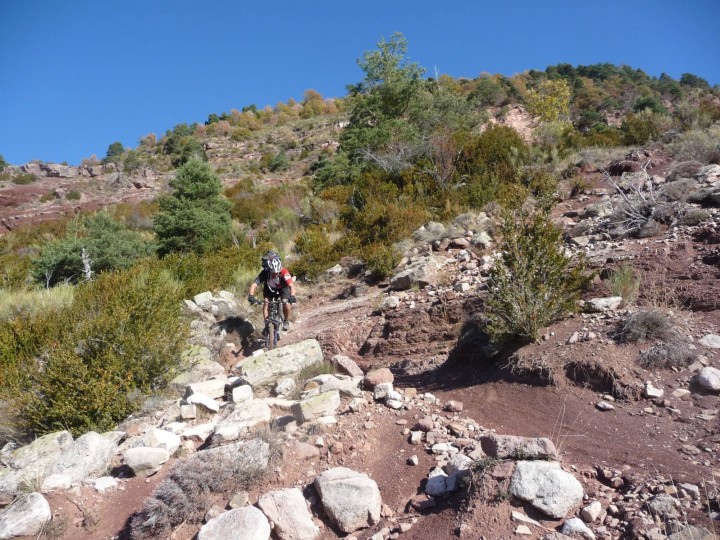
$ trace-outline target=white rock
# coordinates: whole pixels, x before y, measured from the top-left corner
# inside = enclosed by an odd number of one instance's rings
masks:
[[[78,482],[86,478],[95,477],[105,473],[110,467],[113,458],[117,450],[117,445],[110,439],[95,432],[88,432],[79,437],[70,445],[62,451],[56,463],[49,472],[53,474],[67,475],[72,483]]]
[[[704,367],[695,377],[695,382],[704,389],[713,392],[720,392],[720,370],[713,367]]]
[[[651,382],[646,382],[644,390],[644,398],[658,398],[662,397],[664,393],[663,389],[654,387]]]
[[[603,411],[610,411],[614,410],[614,406],[609,403],[605,401],[599,401],[595,406],[598,410]]]
[[[580,518],[573,517],[565,521],[562,528],[562,534],[575,537],[579,536],[588,540],[595,540],[595,535],[585,524]]]
[[[366,475],[340,466],[326,471],[315,479],[315,485],[320,496],[325,513],[343,532],[348,533],[374,524],[379,521],[382,503],[379,490],[376,483]]]
[[[51,474],[44,478],[40,490],[43,493],[48,493],[57,490],[67,489],[71,487],[73,482],[71,477],[66,474]]]
[[[429,473],[427,482],[425,488],[425,493],[431,496],[438,497],[444,495],[449,491],[447,483],[448,475],[443,470],[438,467],[436,467]]]
[[[522,500],[528,501],[533,507],[554,518],[563,518],[583,501],[583,488],[579,481],[572,475],[562,470],[558,462],[518,461],[510,483],[509,491],[512,495]]]
[[[324,416],[332,415],[339,407],[341,403],[340,396],[338,391],[329,391],[301,401],[292,406],[292,412],[298,424]]]
[[[602,512],[602,504],[598,501],[594,501],[582,508],[580,516],[585,522],[592,523],[598,519]]]
[[[106,477],[108,476],[96,479],[93,485],[96,491],[103,493],[116,487],[117,487],[118,483],[117,479],[113,477]]]
[[[235,365],[233,369],[235,373],[242,376],[253,386],[270,383],[284,376],[299,372],[304,368],[323,361],[323,354],[318,340],[311,339],[285,346],[247,358]]]
[[[393,392],[393,384],[389,382],[381,383],[376,385],[373,390],[373,396],[375,400],[381,400],[386,398],[389,394]]]
[[[594,312],[610,311],[618,309],[624,299],[620,296],[612,296],[614,297],[594,298],[585,302],[587,309]]]
[[[44,526],[52,517],[50,506],[44,497],[38,493],[32,493],[18,496],[14,502],[0,513],[0,540],[4,540],[19,536],[35,536],[42,530]]]
[[[163,429],[153,428],[148,430],[143,437],[144,446],[155,448],[165,448],[171,455],[176,452],[180,445],[181,441],[180,437],[176,434]]]
[[[296,383],[294,379],[290,378],[284,378],[279,380],[274,390],[275,395],[280,396],[286,396],[292,393],[296,387]]]
[[[720,349],[720,335],[712,334],[707,334],[697,342],[707,348]]]
[[[163,464],[169,459],[170,455],[167,449],[161,448],[136,447],[126,450],[123,454],[123,458],[127,466],[131,468],[133,472],[136,476],[143,477],[149,476],[159,471]]]
[[[306,502],[300,490],[296,488],[291,488],[268,492],[260,497],[258,501],[258,507],[274,525],[274,534],[281,540],[313,540],[319,533],[319,529],[314,523]]]
[[[399,306],[400,302],[399,297],[392,295],[385,298],[382,302],[380,306],[380,311],[387,311],[395,309]]]
[[[183,439],[190,440],[201,443],[204,443],[207,439],[214,431],[216,427],[216,423],[206,423],[191,427],[182,432],[181,437]]]
[[[185,396],[189,397],[195,394],[203,394],[211,398],[215,399],[224,397],[225,391],[225,387],[227,383],[227,378],[223,376],[188,385],[185,390]]]
[[[193,394],[186,398],[186,402],[189,404],[203,407],[207,410],[215,413],[219,412],[220,407],[218,403],[213,398],[199,392]]]
[[[232,393],[232,399],[234,403],[239,403],[253,399],[253,391],[251,385],[242,385],[233,388]]]
[[[201,528],[197,535],[197,540],[269,540],[271,531],[270,525],[265,515],[259,510],[253,506],[245,506],[228,511],[209,521]]]

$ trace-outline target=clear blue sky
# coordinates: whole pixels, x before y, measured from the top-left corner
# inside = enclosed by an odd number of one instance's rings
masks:
[[[103,158],[113,140],[134,148],[147,133],[160,135],[180,122],[203,122],[211,112],[220,113],[252,103],[262,106],[301,97],[311,87],[327,97],[345,95],[345,86],[363,78],[355,60],[381,40],[400,30],[409,41],[409,57],[429,70],[457,77],[474,77],[484,71],[508,75],[564,62],[575,65],[605,62],[630,65],[656,76],[663,71],[676,78],[686,71],[707,79],[712,85],[720,83],[720,0],[464,0],[363,0],[359,2],[321,0],[258,2],[235,0],[120,0],[0,0],[0,152],[9,163],[20,164],[35,159],[76,164],[93,154]]]

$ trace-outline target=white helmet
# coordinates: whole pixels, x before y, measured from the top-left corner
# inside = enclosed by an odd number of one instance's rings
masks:
[[[279,257],[273,257],[269,259],[268,260],[268,270],[273,273],[279,273],[282,267],[281,261]]]

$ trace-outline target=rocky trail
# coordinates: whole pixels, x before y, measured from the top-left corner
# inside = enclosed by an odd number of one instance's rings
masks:
[[[329,271],[320,284],[299,288],[299,303],[291,331],[283,334],[279,350],[262,353],[252,327],[258,315],[228,292],[205,292],[186,302],[194,335],[187,359],[190,370],[175,381],[176,395],[148,407],[107,434],[87,434],[74,440],[62,431],[23,448],[3,448],[0,493],[7,503],[22,485],[34,492],[23,504],[13,503],[0,518],[0,538],[8,538],[9,514],[20,528],[53,516],[43,533],[47,538],[97,539],[158,537],[180,540],[236,538],[320,539],[573,538],[716,539],[720,437],[719,274],[714,258],[720,239],[720,212],[713,206],[703,223],[667,227],[650,238],[620,238],[602,228],[614,196],[598,184],[578,201],[557,207],[555,217],[565,230],[568,250],[584,254],[598,275],[626,260],[642,273],[644,293],[637,305],[622,305],[599,276],[593,283],[581,312],[546,329],[543,338],[504,357],[504,370],[491,366],[465,321],[481,309],[489,270],[495,258],[488,216],[466,216],[453,226],[430,224],[419,232],[392,280],[367,284],[348,261]],[[637,360],[651,348],[649,343],[625,343],[617,338],[618,326],[646,303],[659,302],[652,291],[664,291],[665,305],[681,326],[693,361],[678,367],[643,367]],[[263,471],[258,480],[223,489],[226,473],[245,460]],[[694,173],[698,189],[718,189],[719,168]],[[659,159],[652,182],[672,182],[672,171]],[[310,373],[316,364],[332,365],[331,373]],[[179,494],[183,486],[195,486],[191,497]]]

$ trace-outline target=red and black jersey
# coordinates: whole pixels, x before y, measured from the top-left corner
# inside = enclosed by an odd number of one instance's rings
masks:
[[[293,280],[291,275],[287,269],[283,267],[278,274],[273,276],[269,270],[262,270],[255,279],[255,284],[259,286],[259,285],[263,284],[272,291],[275,291],[283,289],[293,283]]]

